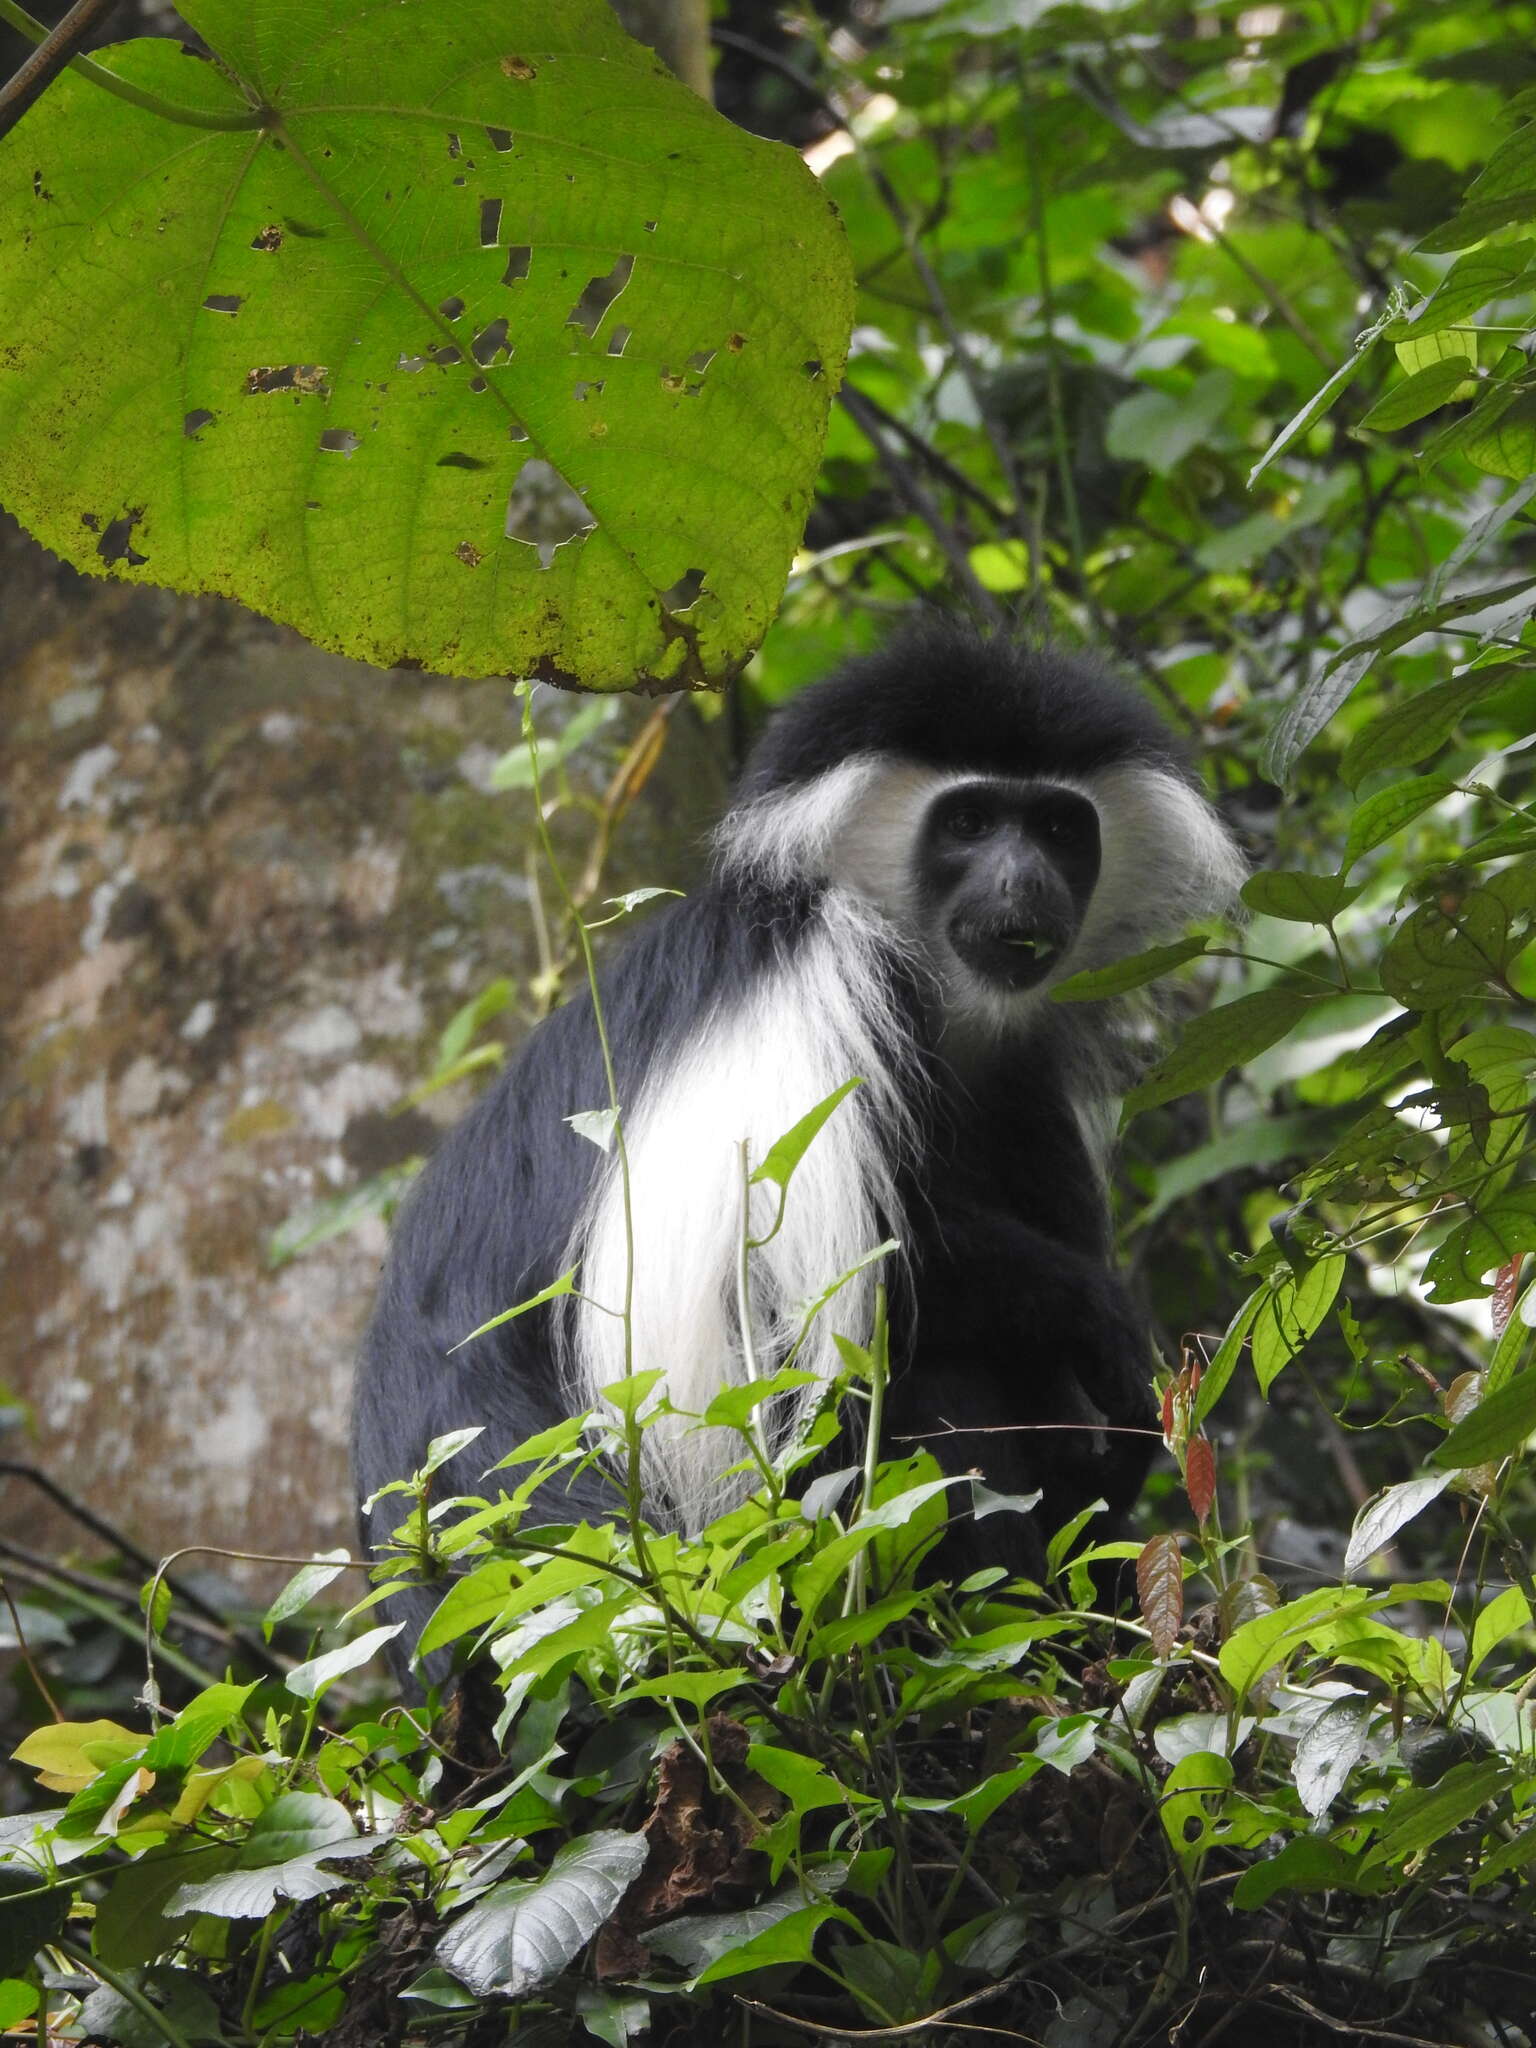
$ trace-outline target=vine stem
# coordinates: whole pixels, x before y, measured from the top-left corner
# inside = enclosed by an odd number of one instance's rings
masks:
[[[577,936],[603,1065],[621,1193],[625,1254],[624,1292],[622,1309],[624,1381],[629,1381],[634,1373],[633,1312],[635,1249],[632,1180],[615,1067],[601,997],[589,926],[574,896],[554,848],[545,811],[536,730],[532,712],[532,684],[523,683],[522,728],[531,766],[533,807],[540,845]],[[645,1530],[641,1467],[642,1429],[635,1402],[631,1397],[624,1410],[626,1508],[637,1561],[658,1599],[667,1632],[667,1669],[676,1666],[672,1606],[654,1566]]]
[[[135,86],[78,52],[93,30],[114,8],[118,0],[77,0],[62,22],[51,31],[12,0],[0,0],[0,19],[38,46],[0,90],[0,137],[9,132],[63,70],[73,70],[93,84],[141,110],[180,125],[227,132],[259,129],[270,124],[271,111],[261,106],[223,113],[173,102]]]
[[[544,855],[576,933],[582,957],[613,1122],[613,1141],[620,1174],[625,1241],[624,1330],[624,1377],[633,1374],[633,1344],[634,1228],[631,1177],[614,1061],[599,992],[596,967],[588,925],[575,900],[553,846],[544,807],[530,686],[523,686],[523,731],[531,766],[536,827]]]
[[[135,2010],[142,2020],[172,2048],[191,2048],[186,2038],[165,2013],[154,2004],[128,1975],[111,1969],[89,1950],[67,1937],[60,1936],[51,1945],[90,1974],[106,1985]]]

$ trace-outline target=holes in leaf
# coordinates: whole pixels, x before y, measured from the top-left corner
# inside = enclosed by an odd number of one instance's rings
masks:
[[[746,345],[747,338],[739,332],[733,332],[727,338],[726,345],[729,351],[734,354],[739,354]]]
[[[441,301],[438,309],[441,315],[451,322],[461,317],[465,310],[465,300],[456,296],[450,296]]]
[[[243,302],[243,296],[228,294],[214,294],[205,298],[203,305],[205,310],[233,316],[237,314]]]
[[[482,553],[471,541],[463,540],[453,550],[454,556],[467,567],[473,568],[478,566],[483,559]]]
[[[246,373],[243,389],[249,394],[291,391],[298,395],[326,395],[328,372],[327,366],[315,364],[254,367]]]
[[[489,248],[499,246],[500,225],[503,201],[499,198],[481,200],[479,210],[479,236],[480,246]]]
[[[201,408],[190,411],[184,416],[183,433],[186,438],[195,439],[203,428],[212,422],[216,415],[210,410]]]
[[[456,133],[450,132],[446,136],[447,150],[450,159],[459,159],[462,155],[462,145],[460,136]]]
[[[578,382],[574,387],[573,395],[576,402],[584,402],[593,394],[601,394],[605,387],[606,379],[595,380]]]
[[[436,466],[472,471],[485,469],[491,466],[488,461],[462,451],[452,451],[439,458]]]
[[[715,349],[702,349],[695,352],[687,358],[689,368],[701,375],[708,369],[716,353]]]
[[[443,367],[451,367],[463,362],[464,358],[463,352],[457,347],[450,344],[434,349],[431,353],[431,360],[436,364]]]
[[[648,220],[643,223],[644,231],[650,233],[655,233],[658,224],[656,220]]]
[[[512,349],[508,339],[508,320],[504,315],[491,321],[474,336],[470,349],[476,362],[485,368],[493,363],[498,355],[504,354],[511,357]]]
[[[607,354],[611,357],[622,357],[632,336],[632,328],[618,324],[614,329],[607,345]]]
[[[594,336],[604,315],[629,283],[634,267],[634,255],[620,255],[608,273],[590,279],[567,318],[566,324],[578,327],[589,337]]]
[[[507,260],[501,281],[504,286],[510,287],[528,276],[531,263],[531,245],[516,245],[509,248]]]
[[[536,456],[524,462],[508,500],[504,529],[507,538],[536,548],[540,569],[549,569],[558,548],[591,532],[596,524],[581,497],[553,465]]]
[[[705,573],[701,568],[690,568],[671,586],[661,593],[662,604],[673,614],[689,610],[698,600],[704,589]]]
[[[521,82],[532,81],[537,75],[537,68],[525,58],[515,55],[505,55],[500,60],[500,69],[510,79]]]
[[[503,153],[509,152],[513,146],[512,132],[501,128],[487,127],[485,132],[488,140],[494,150]]]
[[[527,429],[520,421],[514,420],[509,423],[508,430],[508,438],[515,443],[527,441],[530,437]]]
[[[361,437],[350,430],[337,428],[323,431],[318,442],[321,451],[341,453],[349,458],[361,444]]]
[[[281,247],[283,240],[283,230],[278,224],[272,223],[263,228],[252,240],[249,246],[253,250],[261,252],[271,252]]]
[[[823,362],[819,359],[809,359],[801,365],[804,374],[813,381],[820,378],[823,373]]]
[[[129,566],[143,566],[149,558],[133,547],[131,539],[134,528],[144,519],[144,507],[131,508],[122,516],[109,522],[103,531],[97,545],[96,551],[101,560],[108,564],[123,563]]]
[[[468,388],[471,393],[476,394],[482,393],[488,388],[487,381],[484,377],[477,374],[469,380]]]
[[[428,359],[426,355],[407,355],[402,353],[397,360],[397,368],[410,373],[418,373],[426,367]]]

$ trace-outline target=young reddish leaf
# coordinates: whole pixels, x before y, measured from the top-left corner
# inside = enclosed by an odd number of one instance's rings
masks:
[[[1139,1607],[1158,1657],[1167,1658],[1175,1647],[1183,1614],[1183,1589],[1181,1561],[1178,1538],[1169,1532],[1150,1538],[1138,1555],[1136,1573]]]
[[[1281,1604],[1279,1589],[1272,1577],[1263,1573],[1255,1573],[1234,1581],[1222,1590],[1218,1604],[1218,1616],[1222,1641],[1227,1640],[1242,1626],[1262,1614],[1275,1611]]]
[[[1492,1327],[1495,1340],[1501,1338],[1508,1324],[1517,1299],[1523,1255],[1517,1254],[1498,1269],[1492,1297]]]
[[[1186,1492],[1197,1521],[1203,1528],[1213,1510],[1216,1488],[1215,1448],[1207,1437],[1200,1435],[1191,1438],[1187,1447],[1185,1477]]]
[[[1485,1376],[1481,1371],[1473,1370],[1458,1375],[1442,1395],[1442,1406],[1447,1420],[1453,1425],[1461,1422],[1477,1408],[1483,1396]]]

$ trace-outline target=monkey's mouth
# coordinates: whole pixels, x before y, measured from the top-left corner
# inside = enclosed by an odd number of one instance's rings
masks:
[[[978,975],[1002,989],[1017,991],[1036,987],[1057,967],[1070,942],[1070,935],[1042,921],[994,926],[956,923],[950,937],[961,960]]]
[[[1053,958],[1061,950],[1058,942],[1049,936],[1031,932],[1001,933],[1000,942],[1011,949],[1017,950],[1043,963]]]

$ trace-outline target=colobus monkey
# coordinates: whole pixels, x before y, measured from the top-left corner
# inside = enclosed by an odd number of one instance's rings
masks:
[[[1151,1437],[1113,1432],[1151,1423],[1149,1336],[1111,1262],[1106,1171],[1115,1100],[1135,1062],[1127,1002],[1053,1005],[1053,982],[1129,955],[1228,905],[1244,872],[1237,852],[1152,707],[1089,660],[938,624],[920,627],[791,701],[757,745],[717,837],[705,885],[650,919],[601,979],[632,1173],[632,1367],[664,1369],[671,1404],[698,1414],[721,1386],[746,1376],[735,1292],[741,1229],[741,1139],[756,1164],[775,1140],[852,1075],[863,1077],[803,1156],[778,1230],[752,1260],[755,1359],[769,1372],[798,1333],[803,1306],[887,1237],[902,1245],[883,1273],[893,1301],[888,1442],[921,1434],[947,1470],[980,1468],[995,1491],[1045,1490],[1037,1517],[994,1516],[952,1541],[945,1561],[1039,1570],[1042,1537],[1098,1494],[1123,1511],[1141,1485]],[[623,1372],[626,1237],[617,1165],[565,1121],[608,1100],[591,1005],[580,995],[542,1024],[431,1162],[404,1208],[363,1352],[355,1415],[355,1474],[361,1494],[413,1471],[433,1436],[478,1422],[486,1432],[443,1473],[443,1492],[465,1492],[517,1442],[600,1401]],[[730,1501],[741,1445],[673,1418],[648,1432],[642,1495],[658,1524],[697,1528]],[[815,1322],[797,1363],[827,1377],[840,1369],[833,1333],[868,1337],[877,1275],[866,1271]],[[619,1495],[591,1471],[545,1506],[544,1521],[613,1516]],[[577,1264],[579,1290],[452,1351],[465,1335]],[[389,1602],[412,1642],[439,1595],[425,1589]],[[769,1232],[775,1190],[754,1190],[753,1236]],[[374,1510],[375,1542],[401,1519],[398,1495]]]

